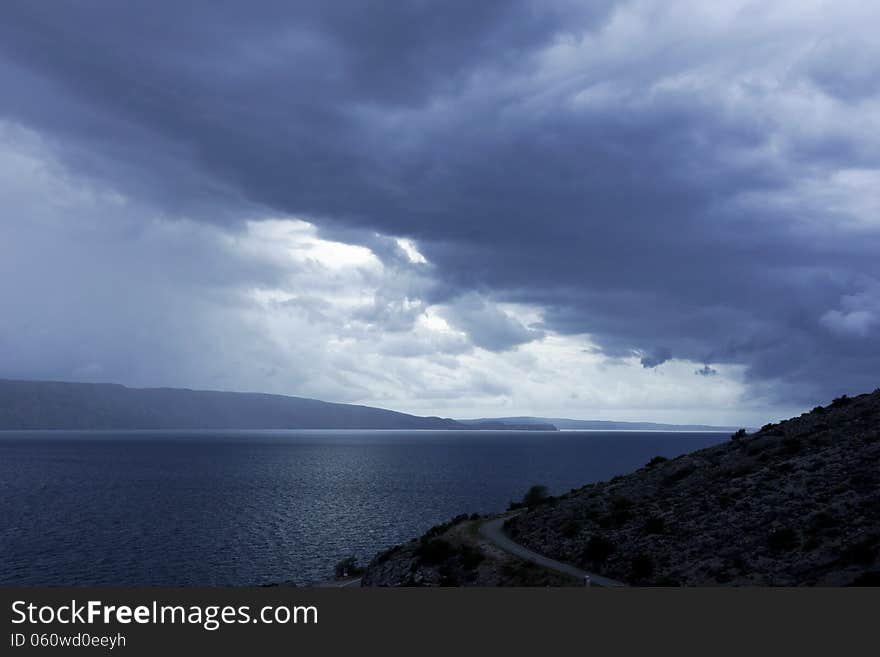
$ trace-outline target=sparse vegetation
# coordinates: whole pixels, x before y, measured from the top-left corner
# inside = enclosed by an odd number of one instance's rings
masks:
[[[573,538],[578,535],[582,527],[582,523],[578,521],[574,520],[570,520],[563,528],[562,533],[565,538]]]
[[[801,451],[802,445],[801,440],[791,437],[793,438],[785,438],[782,442],[784,454],[793,455],[797,454]]]
[[[459,548],[459,557],[463,567],[468,570],[472,570],[478,567],[484,560],[485,556],[482,552],[468,544],[462,544]]]
[[[853,401],[845,394],[834,399],[831,404],[831,408],[841,408],[848,405]]]
[[[608,540],[601,536],[595,535],[588,540],[585,552],[586,561],[600,564],[606,560],[615,550],[615,545]]]
[[[664,485],[670,485],[680,481],[690,476],[695,470],[692,466],[686,466],[680,468],[677,470],[664,477],[663,482]]]
[[[645,533],[652,534],[661,534],[664,530],[665,524],[663,518],[656,516],[649,516],[645,522],[644,529]]]
[[[809,519],[807,527],[807,531],[812,534],[817,534],[837,526],[840,522],[826,511],[820,511],[811,516]]]
[[[421,540],[420,545],[416,548],[415,555],[422,563],[429,565],[436,565],[445,561],[455,554],[455,550],[451,544],[446,540],[438,538],[437,539]]]
[[[547,487],[543,485],[532,485],[525,494],[522,500],[524,506],[528,507],[543,503],[548,500],[549,495]]]
[[[871,535],[848,546],[843,552],[841,556],[841,562],[846,563],[860,565],[868,564],[875,560],[880,549],[880,537],[876,535]]]
[[[790,550],[797,546],[798,542],[798,536],[796,531],[789,527],[776,529],[771,531],[768,537],[767,542],[768,546],[774,550]]]
[[[737,440],[645,468],[571,496],[555,509],[544,506],[512,519],[518,542],[563,561],[632,583],[725,584],[734,585],[851,584],[858,570],[880,572],[880,435],[880,392],[833,403],[819,413],[808,413],[794,419],[766,424],[754,435],[742,431]],[[569,536],[572,518],[582,523],[575,537],[585,537],[582,544]]]
[[[519,543],[552,558],[635,585],[865,585],[880,580],[880,412],[880,390],[875,394],[837,400],[823,409],[778,423],[769,423],[756,433],[737,432],[737,440],[671,459],[656,456],[636,472],[579,488],[559,497],[528,494],[529,508],[506,521],[505,532]],[[457,537],[466,532],[479,541],[479,534],[465,518],[461,530],[443,525],[426,540],[445,540],[448,545],[422,547],[419,541],[374,563],[383,572],[397,572],[395,583],[409,579],[414,584],[539,583],[548,577],[545,570],[522,564],[491,567],[491,559],[469,552]],[[425,563],[425,557],[445,560],[432,566]]]

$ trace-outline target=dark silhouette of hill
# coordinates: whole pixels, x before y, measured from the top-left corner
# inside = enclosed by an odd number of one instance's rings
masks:
[[[0,380],[0,429],[462,429],[469,428],[452,420],[435,417],[421,417],[373,407],[325,402],[312,399],[267,394],[207,391],[167,388],[129,388],[121,385],[35,381]]]

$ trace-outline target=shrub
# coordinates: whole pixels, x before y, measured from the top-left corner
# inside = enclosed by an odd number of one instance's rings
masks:
[[[522,504],[527,507],[537,505],[545,502],[548,500],[549,496],[547,487],[542,485],[532,485],[522,498]]]
[[[422,563],[429,565],[435,565],[445,561],[455,554],[455,550],[449,542],[443,539],[436,539],[422,542],[415,551],[415,555],[419,558]]]
[[[833,408],[840,408],[845,406],[851,403],[852,399],[845,394],[838,397],[833,400],[830,406]]]
[[[587,560],[596,563],[602,563],[615,551],[615,545],[611,542],[603,537],[594,535],[589,540],[586,547],[584,555]]]
[[[660,455],[654,457],[649,460],[645,467],[652,468],[658,465],[668,461],[668,458]]]
[[[564,525],[561,532],[563,537],[570,539],[575,537],[580,531],[582,527],[581,523],[575,520],[568,520]]]
[[[364,569],[358,566],[356,556],[351,556],[341,560],[336,564],[334,572],[337,578],[360,576],[364,573]]]
[[[654,562],[647,554],[639,554],[633,559],[631,564],[633,579],[637,581],[648,578],[654,573]]]
[[[766,434],[772,436],[780,436],[784,435],[784,431],[780,425],[775,423],[768,423],[761,427],[759,433]]]
[[[742,428],[740,428],[730,437],[734,440],[738,440],[743,438],[747,436],[747,434],[746,429]]]
[[[783,449],[784,453],[791,455],[797,454],[801,451],[802,445],[799,439],[795,438],[785,438],[783,441]]]
[[[816,405],[810,412],[810,413],[819,414],[823,413],[826,409],[822,406],[820,405]]]
[[[611,509],[607,514],[599,516],[597,523],[604,529],[613,528],[619,528],[626,524],[631,516],[630,507],[625,503],[617,505],[612,500]]]
[[[767,540],[768,545],[771,549],[779,551],[790,550],[796,547],[798,543],[798,536],[795,530],[791,528],[786,527],[771,531]]]
[[[816,458],[808,464],[807,468],[810,472],[814,472],[818,471],[822,469],[826,466],[826,461],[821,458]]]
[[[665,485],[671,485],[691,475],[696,469],[692,466],[686,466],[664,477],[662,483]]]
[[[484,561],[485,555],[479,550],[467,544],[463,544],[459,550],[460,559],[463,567],[467,570],[474,570]]]
[[[811,536],[803,543],[802,548],[804,552],[809,552],[814,550],[818,548],[822,545],[822,541],[816,536]]]
[[[663,518],[656,516],[649,516],[645,522],[644,531],[649,534],[658,534],[663,532],[665,524]]]
[[[850,545],[842,551],[840,559],[842,563],[857,564],[867,564],[872,562],[875,558],[878,550],[877,543],[880,542],[880,537],[872,535],[857,543]]]

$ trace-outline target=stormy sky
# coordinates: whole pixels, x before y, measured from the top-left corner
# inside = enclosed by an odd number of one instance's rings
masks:
[[[572,2],[38,2],[5,0],[0,21],[0,376],[277,392],[457,417],[524,414],[601,418],[760,424],[880,383],[880,5],[858,1],[713,2],[664,0]]]

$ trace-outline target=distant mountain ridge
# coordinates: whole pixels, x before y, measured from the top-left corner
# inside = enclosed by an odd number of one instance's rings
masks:
[[[465,429],[470,428],[453,420],[436,417],[421,417],[372,407],[325,402],[312,399],[269,394],[208,391],[167,388],[131,388],[117,384],[103,384],[8,380],[0,379],[0,429],[116,429],[120,430],[133,429]]]
[[[624,422],[531,417],[511,417],[464,420],[419,416],[368,406],[328,402],[313,399],[273,394],[195,390],[180,388],[132,388],[119,384],[0,379],[0,430],[29,429],[119,429],[405,429],[534,431],[581,430],[733,431],[735,427],[718,427],[702,425],[675,425],[645,422]]]
[[[498,422],[508,425],[518,425],[524,427],[531,425],[553,426],[561,430],[591,430],[620,431],[624,430],[639,431],[695,431],[718,432],[731,432],[736,430],[740,427],[729,426],[664,424],[666,423],[613,421],[601,420],[580,420],[565,418],[554,418],[523,416],[507,417],[466,420],[459,419],[458,422],[469,424],[476,424],[490,422]]]

